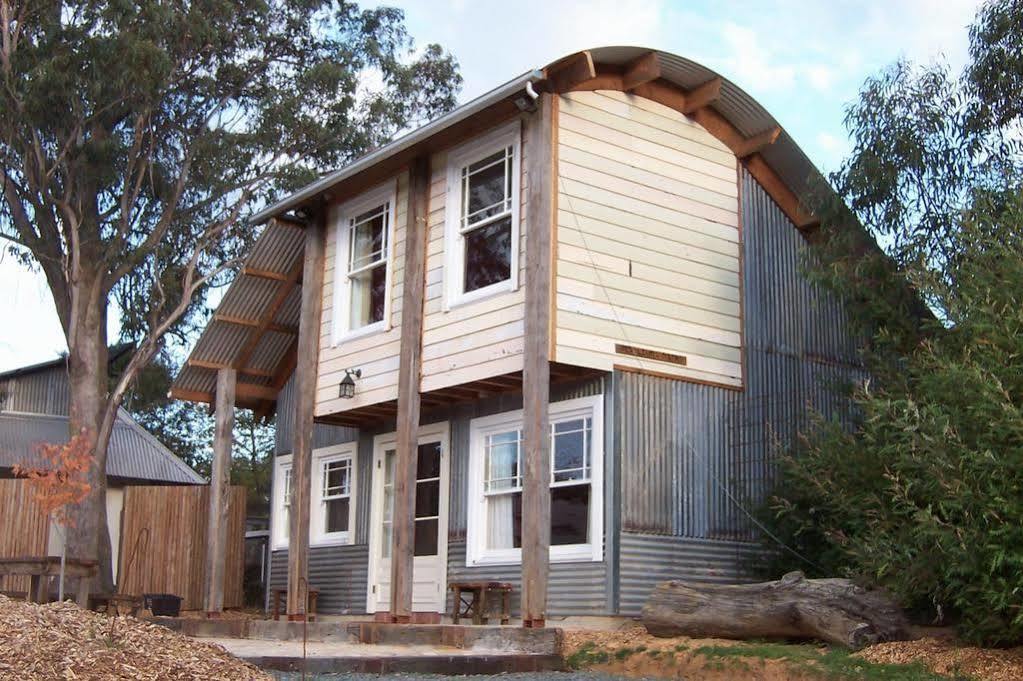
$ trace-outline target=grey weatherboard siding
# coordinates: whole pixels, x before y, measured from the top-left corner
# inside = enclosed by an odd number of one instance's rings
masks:
[[[621,371],[576,385],[552,388],[552,402],[600,393],[605,396],[605,512],[604,557],[602,562],[554,563],[550,566],[549,615],[637,614],[655,583],[672,578],[699,581],[741,581],[752,577],[750,569],[762,553],[748,515],[771,487],[776,452],[793,441],[799,429],[807,425],[811,408],[830,418],[843,418],[842,403],[830,388],[862,375],[842,307],[802,278],[801,265],[807,247],[804,239],[755,180],[743,168],[740,185],[743,247],[745,389],[741,391]],[[310,584],[321,589],[323,613],[365,612],[370,469],[373,435],[394,430],[389,423],[372,432],[317,425],[316,447],[359,439],[356,546],[311,548]],[[522,408],[520,395],[505,395],[424,414],[423,423],[449,420],[451,442],[448,579],[484,579],[514,582],[513,613],[518,611],[520,572],[518,565],[475,567],[465,566],[465,540],[469,429],[471,418]],[[290,448],[293,404],[288,383],[279,402],[277,452],[286,453]],[[286,550],[273,554],[271,584],[283,586],[286,575]]]

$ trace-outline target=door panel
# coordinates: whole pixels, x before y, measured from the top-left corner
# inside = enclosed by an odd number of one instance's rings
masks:
[[[440,612],[444,609],[446,591],[447,497],[448,483],[447,428],[445,423],[442,430],[433,425],[429,432],[421,432],[416,454],[416,488],[413,575],[413,611]],[[375,442],[373,477],[373,521],[371,527],[370,585],[367,607],[368,612],[389,610],[390,583],[395,454],[393,436],[381,436]]]

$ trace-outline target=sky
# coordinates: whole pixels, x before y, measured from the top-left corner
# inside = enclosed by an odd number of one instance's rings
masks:
[[[467,101],[523,73],[578,50],[607,45],[635,45],[667,51],[692,59],[722,74],[752,95],[776,118],[823,172],[835,169],[850,147],[842,122],[846,106],[853,101],[864,80],[899,58],[925,63],[941,58],[957,71],[965,64],[968,46],[967,29],[979,4],[976,0],[786,0],[782,1],[570,0],[391,0],[387,4],[405,9],[407,26],[419,44],[438,42],[458,58],[464,80],[461,102]],[[66,349],[49,292],[41,275],[29,272],[4,253],[0,256],[0,371],[51,359]]]

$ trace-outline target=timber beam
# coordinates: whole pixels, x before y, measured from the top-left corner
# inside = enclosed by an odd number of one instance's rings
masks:
[[[700,109],[707,107],[720,98],[720,94],[722,82],[721,78],[716,77],[692,89],[685,93],[685,103],[680,111],[685,114],[691,114]]]
[[[229,515],[230,489],[230,467],[232,448],[236,384],[236,372],[227,366],[218,371],[216,389],[215,431],[209,493],[208,522],[206,541],[206,567],[204,575],[204,610],[207,617],[216,618],[222,614],[225,576],[226,572],[227,524]]]
[[[626,66],[622,77],[622,89],[629,93],[639,86],[655,80],[661,77],[661,70],[658,55],[653,52],[649,52],[636,59]]]
[[[596,70],[590,51],[580,51],[561,60],[547,69],[546,76],[549,91],[557,93],[569,91],[579,85],[596,78]]]
[[[225,323],[254,328],[261,328],[266,331],[271,331],[289,335],[297,335],[298,331],[297,327],[289,325],[280,324],[273,322],[264,323],[260,320],[255,320],[234,316],[217,313],[213,317],[214,321],[220,321]]]
[[[287,613],[289,621],[305,621],[308,601],[308,573],[311,478],[316,380],[318,371],[326,236],[325,213],[321,211],[306,226],[303,262],[298,264],[289,276],[292,285],[297,281],[299,272],[303,277],[300,319],[297,352],[294,428],[292,447],[292,483],[289,526],[287,597]],[[289,288],[285,285],[275,301],[283,302]]]
[[[421,403],[422,338],[424,322],[424,303],[426,283],[426,258],[428,245],[427,222],[429,213],[430,169],[429,155],[415,158],[410,167],[407,211],[406,238],[397,402],[396,406],[395,463],[393,499],[390,600],[390,617],[392,622],[410,624],[412,617],[413,576],[418,437]]]
[[[235,369],[230,364],[194,359],[187,359],[186,365],[197,368],[214,370],[229,369]],[[263,378],[268,378],[273,377],[273,373],[269,371],[251,368],[244,368],[235,370],[240,374]]]

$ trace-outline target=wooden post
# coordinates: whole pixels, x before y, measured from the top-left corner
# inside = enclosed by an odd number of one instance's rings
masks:
[[[318,368],[323,287],[325,242],[325,214],[321,212],[314,216],[305,229],[305,245],[302,282],[299,334],[296,350],[297,354],[295,394],[295,414],[292,455],[292,485],[290,497],[290,516],[287,597],[288,621],[305,621],[307,607],[310,498],[315,396]]]
[[[396,450],[391,561],[390,617],[393,622],[406,623],[411,622],[414,551],[417,435],[420,416],[420,388],[427,238],[427,226],[430,173],[429,157],[417,157],[411,165],[409,176],[404,273],[396,427]],[[442,533],[447,528],[437,528]]]
[[[229,488],[237,372],[231,368],[220,368],[217,374],[215,401],[215,430],[210,484],[204,592],[204,607],[207,617],[219,617],[223,610],[223,602],[226,558],[227,530],[230,492]]]
[[[543,627],[546,616],[550,531],[550,468],[549,397],[551,318],[552,239],[555,178],[553,164],[553,95],[543,93],[538,100],[538,111],[527,120],[526,137],[528,191],[526,201],[525,339],[523,381],[523,443],[525,450],[522,505],[522,618],[524,627]]]

